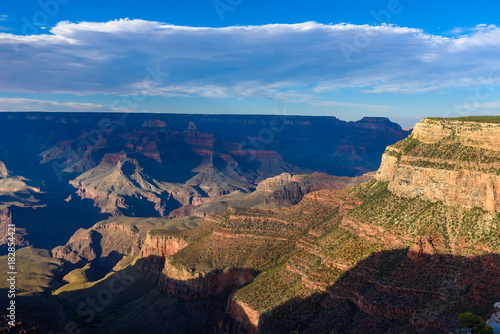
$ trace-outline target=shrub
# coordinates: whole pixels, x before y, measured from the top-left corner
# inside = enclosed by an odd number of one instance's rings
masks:
[[[458,319],[461,323],[460,327],[453,333],[460,334],[494,334],[494,331],[492,327],[486,324],[485,320],[481,317],[468,312],[459,315]]]

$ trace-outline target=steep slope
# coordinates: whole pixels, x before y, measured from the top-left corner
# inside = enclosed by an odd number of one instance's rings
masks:
[[[115,215],[123,212],[139,216],[150,216],[154,211],[158,215],[162,216],[169,212],[180,205],[170,194],[162,189],[158,182],[145,175],[137,160],[128,158],[123,152],[119,154],[106,154],[98,166],[82,174],[70,183],[78,189],[77,193],[80,197],[93,199],[95,205],[101,208],[101,212]]]

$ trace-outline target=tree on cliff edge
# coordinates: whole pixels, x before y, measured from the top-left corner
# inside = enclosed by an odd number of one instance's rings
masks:
[[[460,327],[453,333],[458,334],[494,334],[494,331],[492,327],[486,324],[485,320],[481,317],[468,312],[459,315],[458,319],[461,323]]]

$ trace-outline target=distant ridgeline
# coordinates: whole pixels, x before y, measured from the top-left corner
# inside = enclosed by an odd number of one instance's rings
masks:
[[[377,169],[386,146],[406,137],[410,133],[386,118],[365,118],[356,122],[346,122],[333,117],[234,115],[193,115],[177,114],[1,112],[0,117],[0,190],[1,228],[11,221],[18,224],[18,243],[48,249],[65,243],[78,228],[88,228],[109,216],[162,217],[202,216],[236,205],[251,207],[263,201],[270,205],[295,204],[306,192],[323,188],[339,188],[338,184],[355,184],[348,180],[335,180],[321,175],[303,179],[295,175],[319,172],[342,176],[357,176]],[[245,197],[253,192],[261,181],[284,173],[294,175],[279,193],[273,195],[267,190],[250,197]]]
[[[383,152],[386,146],[406,137],[411,132],[402,130],[398,124],[391,122],[386,118],[367,117],[355,122],[346,122],[333,117],[270,115],[224,115],[113,113],[24,113],[2,112],[0,116],[1,146],[9,156],[0,158],[15,171],[20,163],[13,155],[16,148],[22,149],[23,155],[37,155],[42,152],[31,152],[42,147],[48,149],[53,145],[65,143],[64,150],[73,149],[86,159],[89,154],[95,167],[105,153],[118,153],[123,150],[128,153],[138,153],[156,160],[168,159],[173,153],[169,151],[180,137],[175,134],[183,133],[184,137],[181,141],[189,147],[177,147],[175,149],[198,150],[197,154],[227,153],[237,157],[247,157],[252,154],[260,155],[267,151],[275,151],[289,164],[300,168],[342,176],[355,176],[377,169]],[[64,159],[62,155],[55,156],[45,153],[43,159]],[[107,143],[97,142],[102,134]],[[244,167],[252,168],[249,161]],[[83,145],[89,143],[88,151]]]

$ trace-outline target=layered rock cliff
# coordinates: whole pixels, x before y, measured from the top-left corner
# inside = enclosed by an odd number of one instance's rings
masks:
[[[200,223],[201,218],[189,217],[175,219],[153,218],[140,218],[117,216],[98,223],[88,229],[78,229],[65,245],[55,247],[52,251],[52,257],[63,259],[78,266],[91,262],[96,269],[103,271],[109,270],[124,257],[140,255],[144,257],[153,256],[159,256],[163,257],[171,255],[184,247],[187,243],[182,234],[174,234],[178,232],[195,227]],[[167,234],[161,232],[169,232]]]
[[[167,234],[157,231],[154,232],[148,231],[146,238],[142,246],[141,253],[141,257],[158,256],[164,258],[173,254],[187,246],[187,242],[184,238],[173,235],[171,231]]]
[[[300,202],[305,195],[311,192],[326,189],[338,190],[356,185],[363,182],[371,179],[375,173],[367,173],[358,177],[341,177],[318,173],[293,175],[289,173],[284,173],[277,176],[260,182],[255,191],[264,193],[265,197],[263,201],[263,206],[278,207],[294,205]]]
[[[468,208],[480,207],[485,210],[492,211],[500,211],[500,123],[485,123],[470,121],[435,119],[425,119],[416,125],[411,136],[404,140],[388,147],[383,156],[381,165],[376,175],[376,179],[383,182],[389,182],[388,189],[399,196],[407,198],[421,197],[433,202],[439,201],[451,206],[460,206]]]

